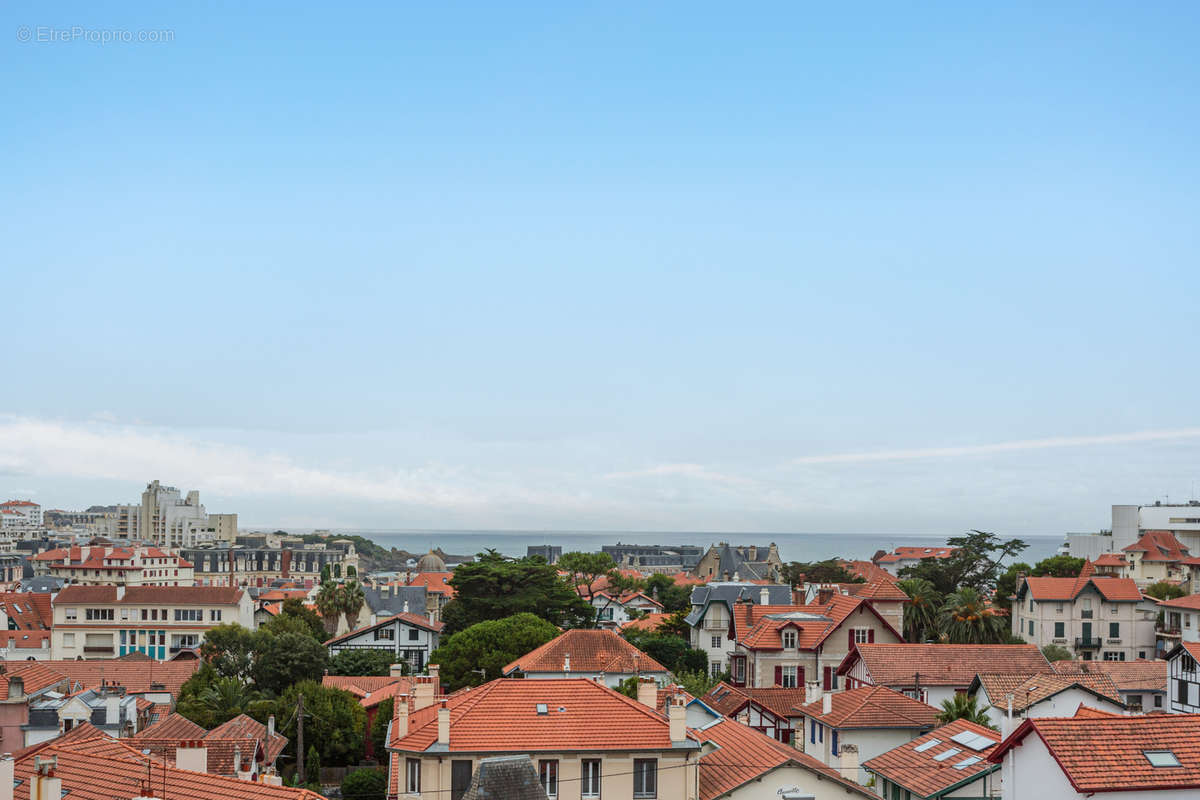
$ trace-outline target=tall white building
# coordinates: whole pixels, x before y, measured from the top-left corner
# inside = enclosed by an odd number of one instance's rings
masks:
[[[198,491],[192,490],[184,497],[178,488],[162,485],[157,479],[148,484],[142,495],[142,504],[114,506],[97,527],[97,532],[111,537],[145,540],[166,548],[194,547],[201,544],[220,541],[232,543],[237,536],[238,526],[238,514],[209,514],[200,500]]]
[[[1200,501],[1193,500],[1187,503],[1171,504],[1158,502],[1146,505],[1112,505],[1111,530],[1091,534],[1073,533],[1066,536],[1066,549],[1071,556],[1094,560],[1104,553],[1119,552],[1124,548],[1135,543],[1145,532],[1153,530],[1169,531],[1190,550],[1200,553]]]
[[[0,504],[0,526],[6,529],[18,529],[35,530],[44,527],[41,505],[29,500],[10,500]]]

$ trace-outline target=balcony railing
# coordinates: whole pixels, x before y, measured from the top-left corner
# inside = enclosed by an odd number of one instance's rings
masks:
[[[1093,619],[1093,610],[1081,610],[1081,618],[1086,619]]]
[[[1065,637],[1056,637],[1051,640],[1053,644],[1067,644],[1069,640]]]
[[[1181,630],[1177,627],[1156,626],[1155,630],[1157,635],[1166,638],[1181,638]]]
[[[1122,641],[1119,637],[1115,638],[1111,637],[1105,637],[1105,643],[1111,645],[1119,645]]]
[[[1076,649],[1095,649],[1101,647],[1101,640],[1096,637],[1076,637],[1075,642]]]

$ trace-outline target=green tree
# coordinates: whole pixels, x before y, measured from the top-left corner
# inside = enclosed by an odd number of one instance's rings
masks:
[[[687,640],[675,635],[629,629],[622,635],[628,641],[672,672],[703,671],[708,667],[707,655],[704,651],[691,648]]]
[[[326,563],[322,567],[320,574],[320,582],[323,584],[331,582],[332,576],[330,564]]]
[[[970,588],[979,591],[989,591],[995,584],[1000,574],[1000,566],[1005,559],[1016,556],[1028,547],[1027,543],[1019,539],[1002,540],[993,533],[973,530],[962,536],[948,538],[947,545],[955,550],[948,558],[924,558],[916,565],[904,568],[900,573],[900,578],[923,578],[930,581],[941,595],[949,595],[961,588]]]
[[[687,611],[676,611],[660,622],[654,632],[659,633],[673,635],[685,639],[690,639],[692,628],[686,621]]]
[[[182,686],[177,701],[176,711],[186,718],[205,728],[210,729],[220,723],[215,721],[213,713],[200,698],[222,678],[210,663],[203,662],[199,668]]]
[[[354,650],[344,650],[338,653],[329,660],[328,669],[330,675],[359,676],[386,676],[390,674],[392,664],[396,662],[396,657],[394,651],[378,649],[358,649]],[[408,670],[406,662],[399,661],[406,674]]]
[[[910,642],[924,642],[936,637],[938,633],[938,617],[943,601],[931,582],[922,578],[908,578],[898,582],[898,587],[908,595],[910,601],[905,604],[903,612],[904,638]]]
[[[443,610],[442,618],[448,635],[460,632],[479,622],[502,619],[521,613],[531,613],[559,627],[577,627],[588,624],[594,616],[594,610],[556,570],[542,558],[536,556],[517,559],[507,558],[492,550],[480,554],[477,561],[459,565],[448,583],[456,592],[455,597]]]
[[[1145,591],[1146,594],[1160,601],[1174,599],[1185,596],[1187,593],[1185,589],[1178,585],[1164,581],[1159,581],[1148,586]]]
[[[341,584],[340,599],[341,610],[346,614],[348,620],[353,620],[351,627],[357,627],[357,618],[365,603],[365,594],[361,585],[356,581],[348,581]]]
[[[329,766],[344,766],[357,763],[362,759],[365,730],[365,712],[355,697],[348,692],[323,686],[316,681],[304,680],[287,686],[276,703],[275,718],[284,722],[278,732],[290,739],[287,752],[294,757],[296,742],[296,725],[295,714],[300,693],[304,695],[306,742],[312,742],[318,748],[320,763]]]
[[[289,686],[299,681],[320,679],[328,663],[328,649],[308,635],[299,633],[284,633],[277,636],[267,635],[262,638],[251,672],[254,682],[260,690],[280,694]]]
[[[1007,606],[1008,600],[1016,594],[1018,574],[1022,573],[1028,576],[1032,573],[1032,567],[1024,562],[1018,562],[1011,565],[1002,573],[998,576],[995,586],[994,596],[997,602]]]
[[[305,764],[306,778],[310,784],[317,783],[319,786],[321,771],[321,761],[320,754],[315,743],[308,748],[305,759]]]
[[[327,622],[335,622],[342,610],[341,594],[339,585],[330,580],[322,583],[314,599],[319,615]]]
[[[394,704],[393,699],[389,698],[380,703],[372,720],[368,734],[372,744],[372,751],[376,759],[383,760],[387,759],[386,746],[387,729],[394,712]]]
[[[675,672],[674,682],[695,698],[701,698],[720,682],[730,680],[728,671],[714,677],[707,670]]]
[[[568,578],[578,594],[590,605],[599,588],[597,584],[600,578],[607,575],[616,566],[609,554],[604,552],[592,553],[573,551],[561,555],[556,565],[557,569],[568,573]]]
[[[963,587],[947,597],[940,615],[940,627],[949,642],[957,644],[988,644],[1004,642],[1008,617],[999,613],[979,592],[969,587]]]
[[[839,559],[832,558],[821,561],[813,562],[792,562],[784,567],[784,579],[790,583],[794,588],[806,583],[865,583],[864,579],[850,572],[842,566]]]
[[[520,613],[503,619],[480,622],[442,639],[441,644],[430,656],[430,662],[440,665],[440,679],[453,691],[465,686],[474,686],[499,677],[504,666],[556,637],[560,632],[554,625],[531,613]],[[483,670],[482,675],[475,670]]]
[[[385,800],[388,787],[388,779],[386,770],[381,768],[358,769],[348,774],[341,784],[341,796],[347,800]]]
[[[1060,645],[1054,644],[1050,644],[1042,647],[1042,652],[1046,659],[1051,662],[1073,660],[1074,656],[1070,650]]]
[[[220,677],[205,688],[198,698],[200,703],[209,714],[212,725],[219,725],[249,710],[251,704],[260,699],[259,693],[250,686],[233,677]]]
[[[346,577],[351,578],[357,578],[357,569],[352,565],[348,565],[346,568]]]
[[[219,676],[236,678],[244,683],[250,676],[255,651],[260,636],[236,623],[226,623],[207,630],[200,648],[201,658],[213,667]]]
[[[307,607],[300,598],[291,598],[284,601],[279,614],[259,628],[260,631],[266,631],[274,635],[285,633],[302,633],[310,636],[315,640],[322,643],[328,639],[329,635],[320,616],[313,610]]]
[[[689,587],[677,585],[675,581],[671,576],[657,573],[648,577],[645,581],[645,592],[663,605],[663,611],[669,613],[682,612],[686,613],[691,610],[691,591]]]
[[[619,682],[616,691],[636,700],[639,678],[639,676],[634,675]]]
[[[1085,558],[1077,558],[1066,555],[1057,555],[1038,562],[1033,568],[1031,574],[1035,576],[1066,577],[1077,577],[1082,570],[1085,563]]]
[[[986,710],[978,708],[975,698],[962,694],[957,694],[953,697],[943,700],[937,718],[939,724],[947,724],[959,719],[964,719],[996,731],[990,721]]]

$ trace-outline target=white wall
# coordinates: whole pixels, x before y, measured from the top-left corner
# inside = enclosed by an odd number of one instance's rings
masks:
[[[813,772],[792,766],[783,766],[769,772],[759,780],[753,780],[730,793],[722,796],[738,800],[780,800],[787,788],[794,787],[800,790],[796,793],[801,797],[810,795],[817,800],[846,800],[852,796],[845,787],[826,778],[818,778]]]

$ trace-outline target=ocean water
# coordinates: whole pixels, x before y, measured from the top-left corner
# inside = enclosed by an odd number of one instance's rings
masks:
[[[776,544],[784,561],[814,561],[834,557],[853,559],[869,559],[879,550],[890,551],[897,546],[945,546],[945,537],[895,534],[764,533],[656,532],[613,531],[609,532],[544,531],[431,530],[364,530],[338,529],[335,533],[360,535],[382,546],[420,554],[438,546],[447,554],[470,555],[491,548],[505,555],[517,557],[526,555],[528,545],[560,545],[564,552],[579,551],[598,552],[602,545],[621,543],[674,545],[689,544],[704,546],[724,541],[734,544]],[[1063,540],[1063,536],[1022,536],[1030,547],[1017,559],[1031,564],[1053,555]]]

